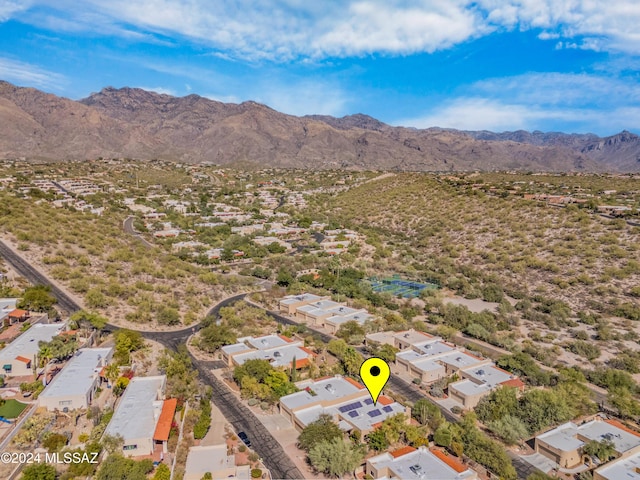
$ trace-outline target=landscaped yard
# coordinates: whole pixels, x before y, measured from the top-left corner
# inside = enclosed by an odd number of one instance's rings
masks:
[[[27,404],[22,403],[14,399],[8,399],[0,408],[0,416],[9,419],[17,418],[27,406]]]

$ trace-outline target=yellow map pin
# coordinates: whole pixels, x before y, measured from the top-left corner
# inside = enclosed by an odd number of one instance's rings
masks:
[[[368,359],[362,363],[360,370],[360,376],[363,382],[370,394],[375,405],[382,390],[386,384],[390,376],[390,366],[381,358],[374,357]]]

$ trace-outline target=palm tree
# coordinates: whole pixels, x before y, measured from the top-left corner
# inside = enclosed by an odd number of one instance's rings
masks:
[[[52,350],[48,344],[44,343],[42,344],[41,344],[39,349],[38,356],[39,362],[41,366],[45,366],[52,358]]]

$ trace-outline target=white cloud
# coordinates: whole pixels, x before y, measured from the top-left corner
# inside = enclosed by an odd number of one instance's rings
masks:
[[[136,87],[144,90],[154,92],[159,94],[163,94],[173,96],[177,96],[176,92],[173,90],[168,88],[160,87],[151,87],[139,86],[141,87]]]
[[[539,119],[542,112],[532,110],[522,105],[511,105],[484,98],[473,97],[469,98],[460,98],[441,106],[425,116],[392,122],[397,125],[421,128],[437,127],[448,128],[454,128],[462,130],[486,130],[497,131],[527,129],[532,119]]]
[[[0,4],[0,22],[6,21],[14,17],[18,13],[28,9],[32,3],[31,1],[21,0],[3,0]]]
[[[322,81],[306,80],[298,81],[294,80],[287,84],[268,82],[256,87],[253,98],[258,102],[263,103],[274,109],[287,114],[299,116],[311,114],[317,114],[339,116],[344,114],[348,101],[347,95],[338,85],[331,81]]]
[[[640,105],[640,89],[635,82],[630,82],[623,79],[599,74],[581,74],[550,72],[532,72],[526,74],[508,77],[488,79],[476,82],[467,89],[481,95],[498,99],[507,98],[512,102],[519,104],[562,105],[569,107],[578,107],[589,104],[606,107],[636,103]]]
[[[202,94],[201,96],[212,100],[224,103],[234,103],[238,104],[242,102],[239,96],[233,95],[228,95],[212,94],[208,93],[206,94]]]
[[[640,91],[635,84],[626,83],[622,79],[595,74],[531,73],[512,77],[488,79],[461,88],[456,97],[437,106],[424,115],[398,120],[393,124],[425,128],[436,126],[468,130],[511,131],[521,129],[528,130],[561,128],[579,132],[593,131],[614,133],[623,129],[640,129]]]
[[[17,83],[21,86],[31,86],[41,88],[45,88],[60,89],[62,84],[66,81],[65,77],[57,73],[45,70],[37,66],[27,63],[7,58],[0,57],[0,78],[8,81]]]
[[[479,7],[488,13],[488,21],[498,26],[509,27],[517,26],[521,29],[539,28],[544,30],[538,38],[545,39],[577,39],[575,42],[564,42],[565,49],[577,47],[594,50],[611,50],[632,53],[640,53],[640,35],[637,28],[640,23],[640,3],[636,0],[478,0]]]
[[[0,20],[16,15],[33,3],[48,7],[42,10],[32,9],[25,15],[27,21],[53,29],[73,31],[83,30],[94,34],[117,35],[136,41],[165,41],[164,37],[183,36],[212,49],[222,57],[254,60],[267,59],[282,61],[303,58],[321,58],[380,54],[403,55],[418,52],[432,52],[500,30],[540,30],[538,37],[543,40],[554,40],[564,48],[579,48],[640,53],[640,47],[640,3],[636,0],[326,0],[320,2],[304,2],[295,0],[222,0],[213,3],[206,0],[86,0],[79,5],[75,0],[27,0],[7,0],[0,5]]]

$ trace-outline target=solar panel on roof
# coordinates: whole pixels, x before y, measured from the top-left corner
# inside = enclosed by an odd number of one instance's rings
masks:
[[[370,399],[365,399],[364,402],[366,405],[370,405],[374,402]]]
[[[358,412],[355,410],[348,412],[348,415],[352,418],[354,418],[358,416]]]
[[[339,407],[339,411],[343,413],[345,413],[358,408],[361,408],[362,406],[361,402],[356,402],[349,404]]]
[[[369,411],[368,414],[371,417],[376,417],[382,415],[382,413],[377,409],[371,411]]]
[[[391,410],[393,410],[391,406],[385,406],[384,408],[383,406],[383,411],[387,412],[388,413],[393,411]]]

